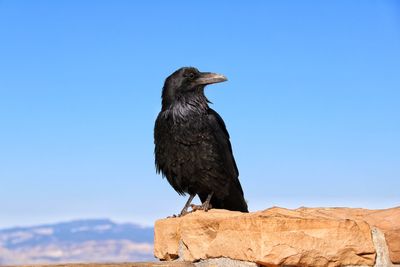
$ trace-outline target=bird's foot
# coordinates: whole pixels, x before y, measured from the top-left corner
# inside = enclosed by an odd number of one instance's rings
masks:
[[[191,205],[192,211],[193,212],[197,210],[204,210],[206,213],[210,208],[211,210],[212,206],[210,202],[212,197],[214,193],[215,192],[210,192],[212,193],[208,194],[206,201],[203,202],[202,205],[195,205],[193,204]]]
[[[196,211],[198,210],[202,210],[206,212],[213,207],[212,206],[212,205],[208,203],[203,203],[202,205],[198,205],[192,204],[190,206],[191,210],[182,210],[181,213],[177,215],[175,214],[172,215],[167,217],[168,218],[177,218],[182,217],[186,215]]]
[[[192,211],[190,212],[194,212],[198,210],[202,210],[206,212],[213,207],[212,206],[210,203],[202,203],[204,204],[200,205],[191,204]]]
[[[177,217],[182,217],[192,212],[193,211],[183,210],[181,212]]]
[[[177,218],[182,217],[188,214],[193,212],[195,210],[186,211],[188,210],[184,210],[182,211],[181,212],[181,213],[177,215],[175,214],[172,215],[167,217],[168,218]]]
[[[187,214],[192,212],[193,211],[188,211],[188,209],[190,206],[190,204],[195,196],[195,194],[191,194],[185,205],[179,215],[172,215],[175,217],[182,217]]]

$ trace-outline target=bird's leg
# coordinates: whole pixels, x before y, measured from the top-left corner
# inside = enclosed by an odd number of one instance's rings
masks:
[[[185,205],[182,210],[178,216],[180,217],[186,215],[188,212],[189,214],[188,209],[192,201],[195,196],[195,194],[191,194]]]
[[[207,197],[206,201],[202,204],[202,205],[204,209],[204,211],[207,211],[212,208],[211,204],[210,203],[212,197],[214,193],[215,192],[211,192]]]
[[[195,205],[193,204],[191,205],[192,211],[201,210],[203,210],[207,212],[208,210],[212,208],[211,204],[210,203],[212,197],[214,193],[215,192],[211,192],[207,197],[206,201],[201,205]]]

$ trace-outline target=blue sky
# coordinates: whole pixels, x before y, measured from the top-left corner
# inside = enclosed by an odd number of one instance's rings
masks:
[[[173,191],[166,180],[155,174],[153,151],[153,130],[154,120],[160,108],[160,93],[165,77],[181,66],[195,66],[202,70],[225,74],[230,81],[206,88],[206,94],[227,124],[240,173],[240,178],[250,210],[260,210],[275,205],[293,208],[301,206],[342,206],[382,208],[400,205],[400,4],[395,1],[255,1],[245,3],[237,1],[23,1],[0,0],[0,227],[33,224],[83,218],[107,217],[119,221],[131,221],[150,225],[156,219],[179,212],[186,200]]]

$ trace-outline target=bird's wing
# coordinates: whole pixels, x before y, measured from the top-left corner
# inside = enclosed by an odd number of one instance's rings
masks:
[[[234,181],[237,186],[240,190],[243,196],[243,192],[238,178],[239,172],[235,160],[233,156],[232,149],[230,141],[230,137],[225,125],[224,121],[218,113],[212,109],[209,109],[208,114],[208,118],[209,124],[213,130],[214,135],[219,146],[219,152],[220,150],[222,155],[225,170],[227,171],[229,175]]]

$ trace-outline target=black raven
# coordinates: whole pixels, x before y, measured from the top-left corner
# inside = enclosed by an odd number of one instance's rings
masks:
[[[191,205],[196,209],[202,209],[207,211],[210,207],[238,211],[249,212],[238,177],[239,173],[234,159],[227,129],[220,115],[208,106],[209,101],[204,94],[205,85],[227,81],[226,77],[222,75],[208,72],[200,72],[194,67],[185,67],[177,70],[166,79],[162,92],[162,108],[155,122],[154,134],[156,171],[166,177],[171,186],[181,195],[191,194],[180,215],[186,214],[192,200],[197,194],[202,202],[202,206]]]

